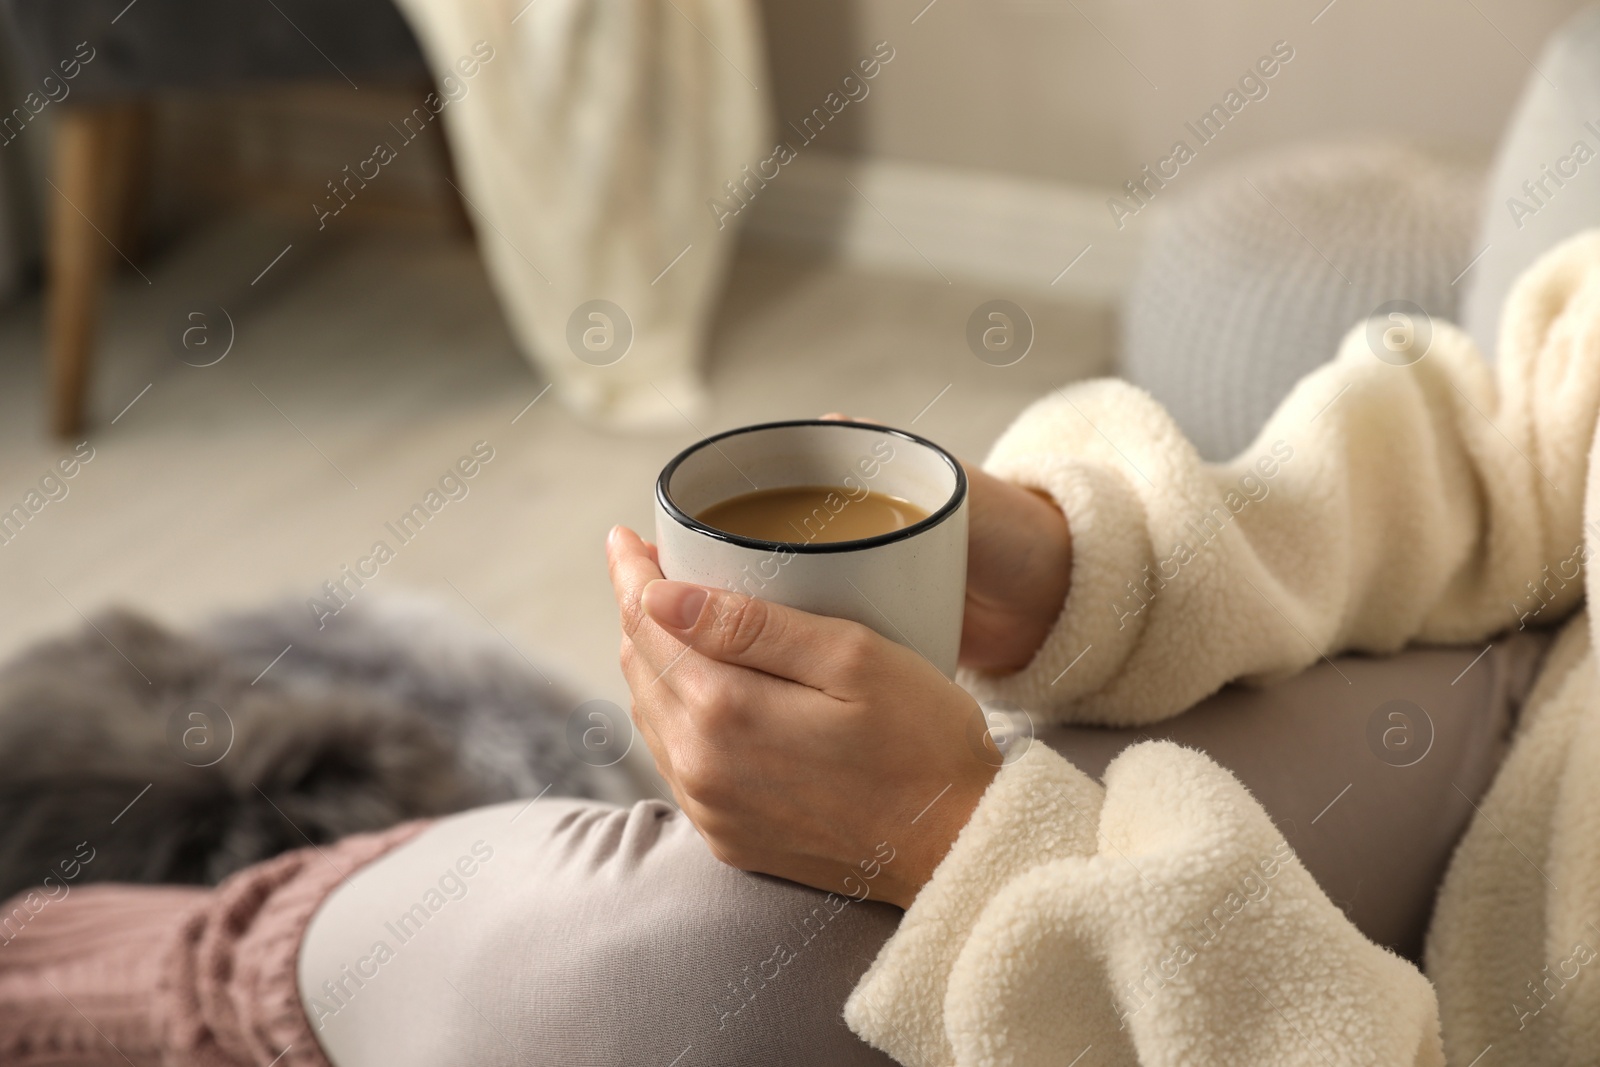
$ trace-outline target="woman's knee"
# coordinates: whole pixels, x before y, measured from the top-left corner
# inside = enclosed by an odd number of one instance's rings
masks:
[[[898,909],[733,870],[715,859],[684,817],[666,804],[648,801],[627,809],[583,802],[558,801],[484,809],[442,822],[414,843],[363,872],[330,900],[307,937],[301,987],[313,993],[319,985],[315,969],[338,968],[340,953],[327,951],[330,936],[345,943],[345,955],[362,946],[361,926],[379,939],[433,873],[455,867],[456,853],[479,856],[467,887],[394,950],[389,994],[374,980],[367,1010],[353,997],[348,1020],[331,1019],[323,1036],[337,1067],[426,1061],[420,1047],[486,1062],[585,1064],[671,1062],[693,1047],[695,1063],[888,1063],[846,1030],[840,1017],[843,1000],[898,923]],[[424,1016],[403,1040],[354,1020],[388,1018],[401,1008],[417,1019],[418,1005]]]
[[[560,887],[554,898],[511,924],[530,929],[529,949],[542,944],[558,953],[546,963],[521,972],[542,1007],[531,1022],[542,1055],[553,1063],[670,1063],[692,1048],[695,1063],[888,1063],[847,1031],[840,1016],[844,999],[898,923],[898,909],[735,870],[715,859],[684,816],[659,801],[601,815],[586,814],[560,820],[555,864],[543,867],[541,883]]]

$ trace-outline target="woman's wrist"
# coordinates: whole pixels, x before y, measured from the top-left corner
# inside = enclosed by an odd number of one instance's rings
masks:
[[[1024,668],[1038,651],[1061,613],[1071,584],[1072,542],[1067,520],[1054,502],[1042,494],[1002,480],[980,470],[969,468],[971,499],[971,541],[969,553],[967,609],[962,641],[962,663],[992,673],[1010,673]]]
[[[1026,657],[1015,664],[1019,670],[1036,654],[1060,616],[1071,585],[1072,547],[1070,531],[1065,517],[1053,500],[1040,492],[1018,488],[1028,501],[1029,527],[1033,532],[1033,551],[1023,568],[1029,579],[1026,588],[1028,596],[1024,613],[1027,620],[1027,628],[1020,643],[1026,648]]]
[[[915,819],[917,835],[897,849],[896,861],[884,868],[884,879],[877,890],[880,898],[904,910],[910,907],[946,856],[969,821],[1000,768],[984,760],[974,759],[971,771],[958,782],[951,782],[949,789]]]

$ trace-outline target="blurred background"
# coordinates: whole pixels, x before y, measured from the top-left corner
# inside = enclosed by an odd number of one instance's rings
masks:
[[[511,250],[564,295],[562,240],[530,244],[595,206],[498,180],[494,123],[513,141],[517,79],[565,70],[563,55],[542,43],[559,0],[489,4],[461,41],[508,33],[466,94],[348,198],[329,191],[404,124],[462,53],[410,3],[427,61],[399,18],[311,11],[260,0],[251,32],[187,15],[176,0],[36,4],[7,0],[0,157],[0,509],[26,508],[0,545],[0,655],[115,603],[179,624],[279,597],[308,602],[382,539],[397,550],[354,598],[415,591],[437,598],[469,625],[564,673],[582,697],[626,701],[601,540],[614,522],[650,530],[652,478],[669,456],[700,437],[738,424],[840,410],[917,430],[974,460],[1032,398],[1072,380],[1126,369],[1140,279],[1164,293],[1146,262],[1163,222],[1238,168],[1259,167],[1262,199],[1337,273],[1357,273],[1324,243],[1348,224],[1297,213],[1271,180],[1300,151],[1386,139],[1412,146],[1440,170],[1426,206],[1445,294],[1472,264],[1486,169],[1549,34],[1581,5],[1551,0],[1234,0],[1203,5],[1157,0],[824,0],[754,6],[755,62],[735,62],[738,19],[712,2],[660,7],[661,35],[631,41],[637,62],[666,40],[717,85],[745,85],[767,131],[726,151],[757,169],[783,138],[796,150],[741,202],[716,178],[676,194],[706,235],[674,240],[633,285],[643,293],[699,276],[665,303],[707,324],[684,358],[694,366],[651,418],[601,417],[582,391],[646,360],[640,351],[606,364],[552,343],[567,315],[542,305],[518,320]],[[494,457],[403,547],[386,532],[480,441]],[[974,348],[970,323],[1002,300],[1023,355]],[[41,81],[81,40],[96,50],[58,101]],[[1163,185],[1128,191],[1182,139],[1195,151]],[[65,457],[93,455],[35,510],[28,497]],[[1220,104],[1229,120],[1204,141],[1190,127]],[[518,204],[553,230],[496,223]],[[642,168],[676,150],[665,140],[639,155]],[[251,44],[271,44],[272,63],[257,66]],[[1282,273],[1266,255],[1244,272]],[[611,294],[575,285],[569,302]],[[1333,354],[1308,342],[1307,366]]]

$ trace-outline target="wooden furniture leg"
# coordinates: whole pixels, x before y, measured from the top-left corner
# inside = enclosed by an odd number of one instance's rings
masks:
[[[110,193],[113,200],[107,214],[111,225],[106,228],[106,235],[120,251],[135,263],[142,263],[145,257],[147,232],[142,224],[144,211],[150,192],[150,176],[154,137],[154,105],[145,99],[128,105],[125,112],[125,121],[115,122],[111,154],[114,183]]]
[[[110,244],[109,230],[119,229],[114,222],[118,193],[126,174],[126,155],[132,143],[126,127],[133,115],[132,105],[65,107],[56,116],[48,250],[49,262],[46,331],[48,337],[52,427],[57,436],[70,437],[81,433],[90,359],[97,329],[102,289],[110,259],[119,255]]]
[[[460,193],[460,181],[455,168],[452,150],[441,122],[436,121],[426,134],[441,174],[447,183],[441,193],[447,228],[456,236],[471,240],[475,237],[474,219]],[[438,92],[430,81],[424,85],[423,93]]]

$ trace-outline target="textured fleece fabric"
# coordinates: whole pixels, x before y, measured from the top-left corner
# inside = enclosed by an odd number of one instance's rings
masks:
[[[1587,624],[1579,618],[1558,643],[1515,746],[1447,872],[1426,956],[1430,976],[1364,938],[1310,878],[1259,804],[1230,774],[1199,753],[1162,741],[1131,746],[1109,766],[1103,787],[1039,744],[1000,772],[966,828],[847,1003],[846,1019],[860,1035],[908,1065],[1063,1065],[1091,1047],[1094,1062],[1156,1065],[1469,1064],[1493,1043],[1497,1062],[1536,1066],[1592,1062],[1600,1052],[1600,833],[1595,833],[1600,746]],[[1228,464],[1205,464],[1162,408],[1137,388],[1113,380],[1080,384],[1035,403],[999,440],[986,465],[994,473],[1048,493],[1068,515],[1075,546],[1073,585],[1061,617],[1032,664],[1015,676],[964,678],[974,690],[1062,720],[1128,725],[1169,718],[1228,681],[1278,678],[1341,650],[1392,651],[1412,641],[1484,643],[1503,630],[1571,618],[1585,596],[1583,565],[1598,542],[1583,514],[1600,499],[1589,460],[1600,402],[1600,233],[1589,231],[1551,251],[1520,279],[1505,308],[1499,365],[1492,369],[1464,332],[1437,322],[1424,357],[1403,367],[1375,358],[1363,327],[1351,332],[1334,361],[1301,380],[1251,446]]]

